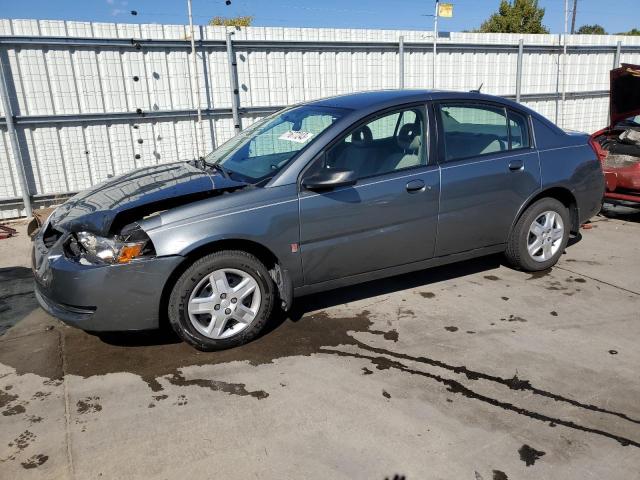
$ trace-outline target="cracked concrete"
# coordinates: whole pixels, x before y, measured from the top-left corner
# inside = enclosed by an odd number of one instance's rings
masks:
[[[638,382],[640,323],[640,251],[638,218],[598,218],[553,270],[533,275],[509,270],[495,256],[300,299],[292,315],[278,320],[264,336],[242,348],[216,353],[199,353],[167,334],[117,334],[99,338],[65,326],[38,309],[31,294],[24,232],[0,245],[0,296],[8,308],[0,312],[0,324],[9,329],[0,338],[0,478],[355,478],[460,479],[640,479],[640,387]]]

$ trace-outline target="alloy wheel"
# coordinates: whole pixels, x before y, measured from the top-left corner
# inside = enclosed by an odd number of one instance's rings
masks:
[[[562,218],[560,214],[554,211],[545,211],[534,220],[529,229],[527,245],[527,250],[531,258],[538,262],[545,262],[552,258],[558,251],[562,243],[564,235],[564,227]]]
[[[260,308],[262,298],[259,286],[256,279],[250,274],[241,270],[229,268],[216,270],[205,276],[196,286],[191,293],[188,303],[188,314],[192,325],[201,334],[212,339],[222,339],[231,337],[246,329],[255,319]]]

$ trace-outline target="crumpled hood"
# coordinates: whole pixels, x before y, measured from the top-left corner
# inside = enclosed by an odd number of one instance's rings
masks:
[[[246,185],[217,174],[210,174],[189,163],[182,162],[148,167],[129,172],[98,185],[92,189],[79,193],[57,208],[51,217],[50,223],[53,227],[68,231],[88,231],[104,235],[110,232],[117,217],[120,227],[155,211],[163,210],[213,195],[222,191],[236,189]]]
[[[640,65],[622,64],[621,68],[611,70],[610,75],[610,101],[611,123],[610,128],[614,128],[617,124],[626,119],[633,116],[640,115]]]

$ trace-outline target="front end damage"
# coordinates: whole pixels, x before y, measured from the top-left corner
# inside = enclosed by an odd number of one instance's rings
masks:
[[[113,331],[154,329],[159,326],[159,306],[164,283],[183,259],[179,256],[156,257],[150,249],[135,258],[117,261],[101,258],[87,251],[78,240],[75,232],[58,232],[46,225],[42,231],[34,236],[32,251],[32,268],[34,273],[36,298],[44,310],[68,324],[89,331]]]
[[[140,224],[144,220],[159,216],[165,211],[242,188],[247,185],[205,171],[190,164],[182,163],[146,168],[114,179],[86,192],[77,195],[56,209],[33,235],[32,265],[36,286],[36,299],[47,312],[69,324],[90,331],[112,331],[152,329],[159,327],[159,309],[164,284],[184,258],[178,255],[157,256],[153,243]]]

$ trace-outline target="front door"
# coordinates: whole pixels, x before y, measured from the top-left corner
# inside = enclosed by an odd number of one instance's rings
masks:
[[[538,154],[533,147],[528,115],[495,105],[479,103],[443,102],[435,107],[440,141],[438,156],[441,167],[441,188],[440,209],[436,257],[474,249],[506,243],[512,223],[521,206],[540,186],[540,174]]]
[[[354,171],[359,179],[354,186],[327,191],[309,191],[301,187],[299,198],[301,251],[305,281],[307,285],[423,260],[433,256],[438,214],[439,178],[438,166],[429,164],[429,147],[428,122],[423,106],[413,106],[378,115],[358,125],[321,155],[304,175],[312,175],[320,169],[340,168]]]

